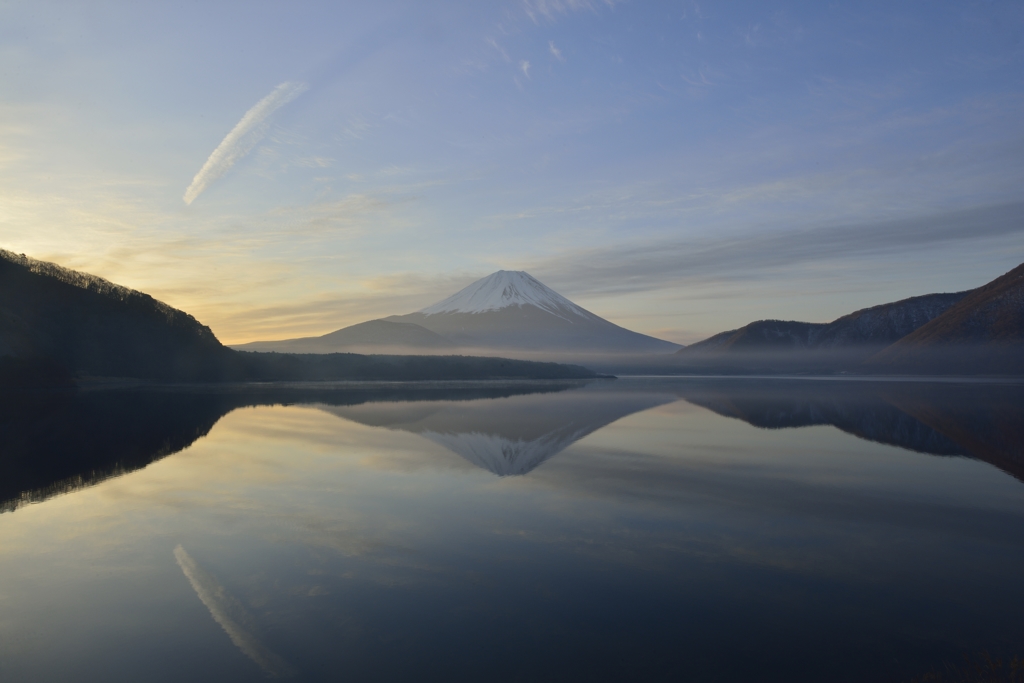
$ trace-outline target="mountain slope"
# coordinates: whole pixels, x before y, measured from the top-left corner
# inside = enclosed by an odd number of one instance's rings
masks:
[[[616,325],[580,307],[522,271],[499,271],[472,284],[443,301],[415,313],[388,317],[385,321],[414,323],[445,337],[458,346],[492,352],[658,353],[669,353],[678,349],[678,345],[631,331]]]
[[[896,366],[932,366],[938,368],[951,365],[962,370],[993,371],[1024,371],[1024,263],[989,283],[970,292],[956,304],[915,331],[902,338],[870,359],[867,364],[875,367]]]
[[[265,352],[298,353],[330,353],[357,350],[373,350],[378,352],[383,348],[393,347],[403,349],[433,351],[454,348],[453,344],[443,337],[421,326],[412,323],[392,322],[381,320],[372,320],[344,328],[322,336],[263,342],[255,342],[231,346],[237,350]]]
[[[771,350],[808,348],[812,346],[818,333],[827,325],[794,321],[770,320],[761,320],[749,324],[741,328],[720,333],[679,350],[677,354],[693,354],[722,353],[730,351],[759,350]]]
[[[231,352],[220,344],[210,329],[187,314],[140,292],[116,285],[100,278],[0,250],[0,357],[28,364],[43,359],[57,364],[70,373],[186,381],[206,379],[218,374],[222,362]]]
[[[882,346],[890,344],[904,337],[941,315],[968,295],[969,291],[953,293],[943,293],[923,295],[859,310],[835,320],[823,329],[816,342],[817,347],[862,346]]]
[[[841,317],[830,323],[810,323],[794,321],[765,320],[753,322],[742,328],[721,333],[682,349],[677,354],[684,356],[723,354],[731,352],[770,352],[804,350],[825,352],[840,351],[867,356],[893,343],[938,317],[964,298],[969,292],[930,294],[859,310]]]

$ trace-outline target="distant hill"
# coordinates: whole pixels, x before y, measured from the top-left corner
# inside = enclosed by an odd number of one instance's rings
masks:
[[[344,328],[322,336],[301,338],[278,341],[256,342],[231,346],[236,350],[293,353],[330,353],[351,351],[360,352],[380,352],[384,349],[436,351],[455,349],[455,345],[440,335],[417,324],[382,320],[372,320]]]
[[[990,372],[1024,371],[1024,263],[991,282],[970,292],[954,306],[869,359],[868,365],[877,368],[931,368],[939,370]]]
[[[889,345],[931,321],[968,295],[968,291],[953,293],[942,293],[923,295],[859,310],[839,318],[826,326],[817,337],[816,344],[819,348],[835,348],[847,346],[861,346],[865,347]]]
[[[676,352],[676,370],[736,373],[785,372],[831,373],[838,371],[865,373],[994,374],[1024,374],[1024,264],[978,289],[957,293],[924,295],[856,311],[829,323],[810,323],[794,321],[760,320],[738,329],[721,333]]]
[[[674,371],[735,374],[792,373],[830,374],[838,371],[861,372],[865,360],[939,316],[965,297],[969,292],[945,294],[929,294],[862,309],[843,316],[830,323],[812,323],[796,321],[766,320],[757,321],[738,329],[720,333],[676,352]]]
[[[459,347],[487,352],[569,352],[581,354],[614,353],[670,353],[678,349],[679,345],[622,328],[582,308],[523,271],[499,271],[470,285],[444,300],[415,313],[386,317],[387,321],[417,324],[446,338]]]
[[[812,347],[818,334],[827,325],[794,321],[772,320],[760,320],[749,324],[741,328],[720,333],[702,341],[692,344],[677,351],[677,355],[702,355],[754,350],[783,350],[806,349]]]
[[[182,382],[254,381],[385,380],[565,379],[595,377],[594,373],[582,367],[488,357],[363,355],[344,353],[322,355],[237,352],[222,345],[211,330],[186,313],[142,293],[85,274],[0,249],[0,389],[22,384],[63,384],[82,377],[109,377]],[[406,333],[412,326],[382,323]],[[422,338],[432,333],[411,331]]]
[[[968,291],[949,294],[933,294],[915,297],[859,310],[841,317],[830,323],[811,323],[794,321],[764,320],[753,322],[742,328],[721,333],[679,350],[678,355],[721,354],[732,352],[751,352],[793,350],[834,350],[857,349],[866,357],[906,336],[940,315],[965,297]]]

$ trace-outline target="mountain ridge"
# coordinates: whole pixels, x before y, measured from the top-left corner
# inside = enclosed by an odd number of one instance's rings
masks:
[[[868,359],[867,364],[872,367],[925,367],[950,366],[964,371],[995,372],[1024,372],[1024,263],[971,292],[958,303],[916,330]]]
[[[879,350],[899,340],[942,314],[968,295],[970,291],[952,293],[926,294],[858,310],[840,317],[829,323],[814,323],[768,319],[755,321],[741,328],[720,333],[682,349],[676,354],[719,353],[732,350],[829,349],[867,347]]]
[[[719,333],[676,352],[677,367],[697,372],[756,373],[787,372],[829,374],[837,372],[872,373],[1024,375],[1024,263],[976,289],[950,293],[920,295],[855,311],[828,323],[770,320],[759,320],[737,329]]]

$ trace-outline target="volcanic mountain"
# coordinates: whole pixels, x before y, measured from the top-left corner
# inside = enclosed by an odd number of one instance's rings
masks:
[[[266,351],[318,353],[378,347],[401,347],[410,353],[463,353],[512,356],[550,354],[566,356],[581,354],[669,354],[679,349],[679,345],[622,328],[582,308],[523,271],[499,271],[472,284],[440,302],[414,313],[392,316],[342,329],[321,337],[254,343],[233,347],[238,349]]]
[[[386,321],[414,323],[443,336],[461,347],[493,350],[542,351],[585,353],[670,353],[681,347],[675,344],[631,331],[614,324],[582,308],[523,271],[499,271],[472,284],[443,301],[411,314],[387,317]]]

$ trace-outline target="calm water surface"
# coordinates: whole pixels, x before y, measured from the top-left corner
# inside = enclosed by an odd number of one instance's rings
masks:
[[[206,390],[128,389],[3,398],[0,535],[0,680],[29,681],[438,680],[904,681],[969,653],[1024,653],[1024,392],[1021,385],[780,380],[695,380],[640,378],[582,384],[290,386]]]

